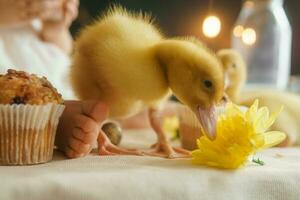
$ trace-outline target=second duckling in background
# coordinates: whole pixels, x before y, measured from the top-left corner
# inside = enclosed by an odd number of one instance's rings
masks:
[[[220,50],[217,54],[223,64],[224,72],[226,76],[227,73],[228,81],[229,82],[225,90],[229,97],[234,103],[249,107],[257,98],[259,101],[261,106],[267,106],[270,110],[272,112],[278,111],[282,105],[284,109],[278,117],[278,118],[272,126],[270,130],[275,130],[283,132],[287,134],[287,139],[279,146],[285,146],[300,145],[300,96],[286,91],[272,90],[260,89],[252,90],[248,90],[244,87],[246,80],[246,73],[247,69],[245,64],[240,54],[232,49],[226,49]]]

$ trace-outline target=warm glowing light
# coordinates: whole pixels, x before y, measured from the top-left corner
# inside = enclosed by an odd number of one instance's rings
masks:
[[[210,16],[206,17],[203,23],[203,25],[202,29],[205,36],[208,37],[212,38],[217,36],[220,32],[221,28],[221,22],[219,18],[215,16]]]
[[[246,1],[245,4],[246,7],[250,8],[254,7],[254,2],[252,1]]]
[[[243,31],[242,36],[242,40],[245,44],[249,45],[253,45],[256,41],[256,33],[254,29],[250,28],[247,28]]]
[[[234,36],[239,37],[241,37],[244,30],[244,27],[240,25],[238,25],[234,27],[233,32]]]

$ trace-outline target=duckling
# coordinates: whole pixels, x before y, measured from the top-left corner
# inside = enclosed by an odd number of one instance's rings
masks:
[[[220,59],[223,65],[224,73],[227,78],[228,83],[225,91],[229,98],[231,100],[235,103],[248,107],[251,106],[255,99],[259,99],[261,106],[266,106],[273,112],[277,111],[283,104],[284,109],[275,122],[271,128],[271,130],[276,130],[284,132],[288,134],[287,140],[282,143],[281,146],[289,146],[295,144],[295,143],[299,145],[300,120],[300,110],[298,105],[300,104],[300,96],[295,94],[283,91],[273,90],[252,90],[254,91],[245,90],[244,86],[246,81],[246,65],[243,59],[239,53],[233,50],[229,49],[218,50],[217,55]]]
[[[209,138],[214,139],[216,133],[215,128],[216,122],[215,107],[222,98],[224,90],[224,80],[222,67],[216,55],[197,40],[192,38],[165,38],[156,26],[152,23],[151,18],[147,15],[131,13],[121,7],[114,7],[96,22],[82,30],[75,44],[75,49],[71,71],[71,79],[75,92],[80,99],[97,99],[106,103],[109,108],[109,118],[118,120],[126,118],[136,114],[147,107],[148,115],[151,126],[157,135],[158,141],[153,147],[152,151],[146,154],[165,156],[170,158],[185,152],[181,149],[171,147],[161,127],[161,121],[159,117],[159,110],[172,93],[183,103],[187,105],[195,114]],[[117,148],[109,142],[101,131],[98,142],[101,147],[100,154],[107,154],[111,149],[113,153],[127,153],[123,149]]]
[[[247,76],[247,70],[246,65],[242,57],[239,53],[232,49],[222,49],[217,52],[217,55],[221,61],[224,70],[225,82],[225,92],[228,96],[231,101],[236,102],[238,99],[240,95],[242,89],[245,84]]]
[[[299,136],[300,128],[300,96],[286,91],[272,90],[266,90],[260,89],[262,90],[243,91],[239,99],[239,104],[246,106],[250,106],[255,99],[259,99],[260,105],[269,107],[270,111],[275,112],[279,110],[282,105],[284,108],[270,129],[274,131],[281,131],[287,134],[287,139],[279,146],[285,146],[300,145],[300,134]]]

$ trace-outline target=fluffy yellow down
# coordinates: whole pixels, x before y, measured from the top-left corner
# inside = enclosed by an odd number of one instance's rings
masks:
[[[228,104],[223,114],[219,117],[217,125],[217,138],[213,141],[211,141],[205,136],[200,137],[197,141],[198,149],[192,152],[193,161],[197,164],[218,168],[235,169],[245,164],[249,156],[254,154],[256,151],[276,145],[283,141],[286,136],[284,133],[276,131],[267,132],[267,130],[274,122],[280,111],[269,115],[269,111],[267,107],[258,108],[258,100],[256,100],[252,106],[245,112],[244,112],[237,106],[231,103]]]

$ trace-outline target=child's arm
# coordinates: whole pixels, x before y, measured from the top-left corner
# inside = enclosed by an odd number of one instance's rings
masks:
[[[65,52],[66,54],[70,54],[72,50],[72,44],[73,42],[72,37],[69,31],[68,27],[61,26],[60,24],[57,24],[57,22],[49,22],[43,24],[43,28],[41,32],[40,36],[43,41],[51,43],[55,45]]]
[[[43,20],[43,28],[41,32],[41,37],[44,41],[52,43],[56,45],[64,51],[69,54],[72,50],[72,38],[69,31],[69,28],[74,19],[77,17],[78,11],[78,4],[79,4],[78,0],[63,0],[63,15],[61,19],[59,20],[55,20],[49,19]]]

